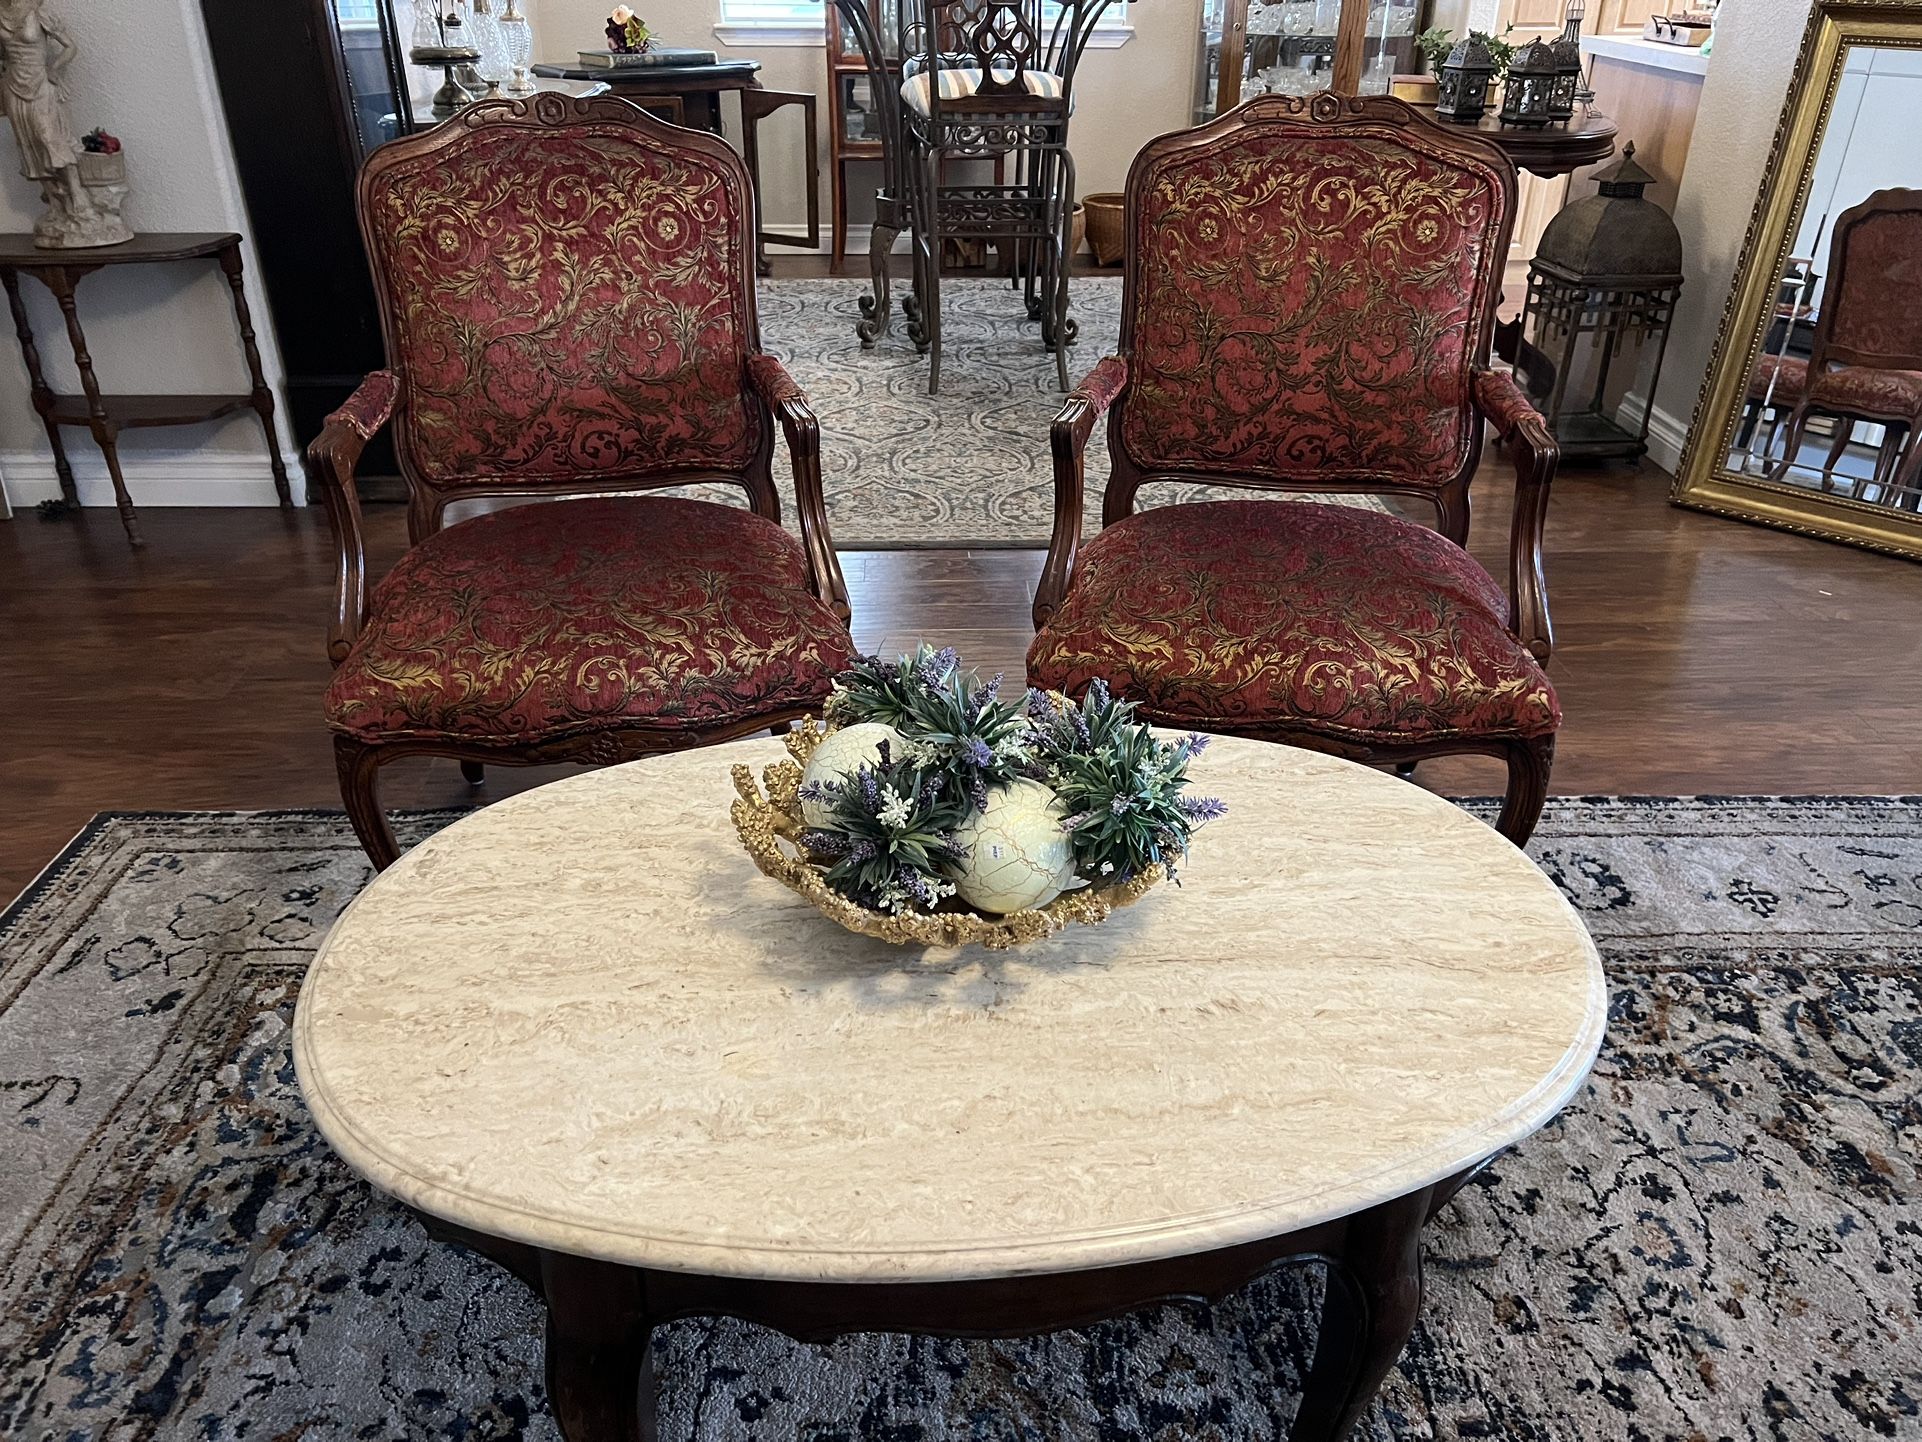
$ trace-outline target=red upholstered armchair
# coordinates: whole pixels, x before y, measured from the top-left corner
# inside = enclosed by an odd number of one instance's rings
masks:
[[[798,387],[758,344],[749,183],[740,159],[718,138],[661,123],[622,99],[547,96],[480,103],[433,131],[382,147],[363,167],[358,203],[392,368],[369,376],[307,451],[310,479],[327,503],[340,546],[338,601],[327,648],[336,668],[325,702],[345,801],[358,837],[378,868],[399,854],[375,791],[381,764],[414,753],[458,758],[472,781],[486,763],[610,762],[724,740],[788,722],[819,708],[834,674],[852,659],[846,593],[829,538],[821,486],[818,427]],[[354,467],[367,440],[388,422],[409,492],[410,551],[369,592]],[[783,530],[770,460],[777,421],[791,450],[801,539]],[[695,481],[742,486],[751,508],[640,493]],[[488,498],[570,497],[443,522],[451,502]]]
[[[1853,485],[1853,495],[1860,497],[1867,485],[1877,486],[1886,505],[1895,486],[1913,486],[1922,476],[1922,304],[1922,190],[1892,188],[1876,191],[1835,220],[1820,310],[1801,387],[1788,420],[1783,452],[1769,478],[1781,481],[1797,461],[1811,417],[1833,416],[1837,428],[1822,474],[1822,489],[1831,490],[1834,470],[1851,441],[1857,422],[1881,424],[1886,430],[1870,477]]]
[[[1424,757],[1465,752],[1502,757],[1510,778],[1499,828],[1520,845],[1532,831],[1544,799],[1561,712],[1543,670],[1552,642],[1541,562],[1541,530],[1558,451],[1544,424],[1508,376],[1485,368],[1517,185],[1511,163],[1488,141],[1432,123],[1398,100],[1264,96],[1203,127],[1150,142],[1132,165],[1120,354],[1101,360],[1053,423],[1056,499],[1053,537],[1035,603],[1029,682],[1078,694],[1100,677],[1159,723],[1284,742],[1404,768]],[[1507,593],[1463,548],[1485,421],[1510,445],[1518,474]],[[1251,498],[1134,509],[1139,487],[1157,481],[1199,482],[1270,492],[1390,493],[1433,505],[1440,531],[1369,510]],[[1112,469],[1099,536],[1082,546],[1083,454],[1094,425],[1105,412]]]

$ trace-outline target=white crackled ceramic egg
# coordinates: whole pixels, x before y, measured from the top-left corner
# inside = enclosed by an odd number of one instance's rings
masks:
[[[885,742],[892,746],[894,757],[899,758],[902,738],[893,727],[880,722],[863,722],[831,732],[815,748],[804,771],[803,783],[835,781],[879,760],[880,745]],[[826,825],[829,810],[819,802],[802,800],[802,818],[807,825],[818,827]]]
[[[1066,810],[1050,788],[1036,780],[1021,779],[990,789],[986,806],[956,833],[956,839],[970,850],[964,874],[955,881],[959,898],[981,912],[1000,914],[1046,905],[1074,881],[1073,861],[1067,835],[1060,828]]]

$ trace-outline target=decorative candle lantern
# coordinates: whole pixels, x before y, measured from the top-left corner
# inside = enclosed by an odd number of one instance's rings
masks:
[[[1530,269],[1515,370],[1558,441],[1564,458],[1634,457],[1644,453],[1657,382],[1682,277],[1682,241],[1671,217],[1641,193],[1655,178],[1636,163],[1631,143],[1619,162],[1595,175],[1599,192],[1564,207],[1547,226]],[[1625,378],[1610,373],[1628,352],[1639,351],[1634,371]],[[1617,416],[1640,410],[1638,419],[1626,426]]]
[[[1436,112],[1440,118],[1463,124],[1477,124],[1486,112],[1489,92],[1496,66],[1484,41],[1472,34],[1455,45],[1444,61],[1438,81]]]
[[[1550,43],[1537,38],[1518,48],[1510,61],[1504,87],[1500,118],[1503,125],[1527,128],[1543,127],[1552,119],[1551,102],[1556,76],[1556,61]]]
[[[1549,113],[1551,121],[1566,122],[1572,118],[1582,80],[1583,66],[1580,43],[1581,24],[1585,16],[1585,0],[1568,0],[1563,31],[1550,45],[1555,65],[1555,74],[1550,93]]]

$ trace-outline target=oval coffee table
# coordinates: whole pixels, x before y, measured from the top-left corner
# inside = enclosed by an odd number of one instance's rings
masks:
[[[1015,952],[899,950],[840,930],[752,867],[729,824],[730,764],[781,758],[780,743],[759,739],[592,772],[504,800],[442,830],[372,882],[339,919],[308,974],[294,1027],[298,1075],[321,1132],[356,1172],[421,1213],[432,1231],[503,1263],[546,1297],[548,1391],[572,1442],[654,1435],[649,1330],[677,1316],[728,1313],[811,1341],[862,1330],[1005,1336],[1071,1327],[1170,1297],[1217,1298],[1290,1259],[1328,1264],[1327,1303],[1294,1437],[1340,1438],[1366,1406],[1412,1330],[1420,1299],[1419,1229],[1478,1165],[1551,1119],[1584,1080],[1604,1033],[1605,989],[1598,957],[1576,914],[1525,856],[1478,820],[1416,787],[1349,763],[1285,747],[1220,739],[1195,763],[1196,789],[1228,800],[1228,816],[1204,829],[1183,878],[1108,920]]]

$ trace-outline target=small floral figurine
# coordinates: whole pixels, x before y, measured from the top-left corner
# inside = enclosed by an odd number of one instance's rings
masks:
[[[625,54],[638,54],[646,52],[652,43],[652,36],[647,24],[626,5],[619,5],[610,13],[606,27],[609,51]]]

